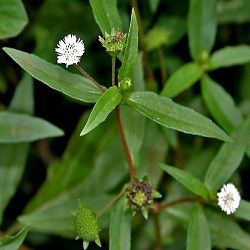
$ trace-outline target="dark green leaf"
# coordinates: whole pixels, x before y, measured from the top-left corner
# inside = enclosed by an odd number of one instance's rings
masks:
[[[21,246],[28,232],[28,228],[26,227],[22,228],[16,235],[12,236],[8,236],[0,237],[0,249],[3,250],[16,250],[20,249]]]
[[[191,55],[194,60],[201,60],[204,54],[204,53],[209,54],[213,46],[215,40],[217,20],[215,8],[216,8],[216,0],[190,0],[189,10],[188,17],[188,30],[189,48]]]
[[[199,80],[203,73],[201,68],[200,68],[198,64],[194,63],[187,63],[178,69],[169,79],[165,84],[165,85],[161,93],[162,96],[166,96],[172,98],[176,96],[193,85],[193,84]]]
[[[29,145],[26,143],[17,143],[15,144],[1,144],[0,147],[0,203],[0,224],[1,224],[3,212],[8,204],[9,201],[15,193],[16,189],[19,184],[22,177],[27,157],[29,150]],[[34,106],[33,91],[33,84],[32,79],[29,75],[25,75],[19,84],[16,90],[9,107],[9,110],[32,114]]]
[[[88,133],[96,127],[101,123],[105,121],[108,116],[115,108],[121,101],[122,96],[119,90],[116,86],[114,86],[105,91],[104,93],[98,100],[93,109],[85,126],[81,132],[80,136],[82,136]]]
[[[161,97],[156,94],[152,92],[134,92],[130,96],[125,97],[125,102],[130,106],[136,109],[150,119],[164,126],[183,132],[191,134],[198,135],[215,138],[227,141],[231,139],[219,128],[212,121],[191,109],[185,107],[178,104],[174,102],[170,99],[166,97]]]
[[[176,16],[171,16],[173,17],[164,17],[159,19],[159,20],[153,28],[149,30],[147,34],[146,35],[145,40],[146,46],[148,51],[158,48],[165,45],[165,46],[169,46],[174,44],[178,42],[185,33],[186,31],[186,24],[184,19]]]
[[[34,211],[18,217],[18,220],[22,223],[28,225],[33,230],[45,233],[48,233],[63,236],[67,238],[72,238],[76,237],[73,226],[74,222],[74,218],[73,214],[77,209],[77,199],[80,199],[87,206],[92,210],[97,213],[110,201],[113,197],[109,195],[82,195],[80,196],[75,196],[69,197],[67,196],[63,197],[59,197],[50,203],[45,204]],[[101,221],[102,224],[105,221]]]
[[[211,163],[207,171],[205,178],[205,184],[213,190],[218,190],[231,176],[235,172],[239,165],[244,155],[247,145],[249,138],[250,119],[248,119],[238,128],[232,133],[232,137],[233,141],[224,143],[221,147],[218,153]]]
[[[203,183],[197,178],[188,172],[180,169],[163,164],[160,164],[161,168],[170,175],[183,185],[186,188],[193,193],[202,197],[205,199],[209,199],[210,193],[209,195],[209,191]]]
[[[237,108],[231,96],[218,84],[207,76],[202,77],[202,95],[209,110],[215,119],[227,132],[231,132],[233,129],[241,124],[243,120],[241,113]]]
[[[241,24],[245,22],[249,22],[250,20],[250,11],[249,13],[250,5],[250,1],[248,0],[233,0],[227,1],[221,0],[223,1],[217,1],[217,11],[218,21],[221,23],[236,23]]]
[[[131,17],[129,30],[126,42],[126,45],[124,53],[122,65],[119,71],[118,77],[119,81],[121,81],[125,78],[131,78],[132,76],[133,70],[137,59],[138,47],[138,29],[135,12],[133,8],[132,12]]]
[[[149,4],[151,12],[154,13],[155,13],[159,5],[160,1],[161,0],[149,0]]]
[[[27,142],[31,142],[43,138],[61,136],[64,134],[62,130],[58,128],[46,121],[42,119],[23,114],[16,113],[4,111],[0,113],[0,143],[12,143]]]
[[[125,201],[123,198],[117,202],[113,207],[111,213],[110,226],[109,233],[110,239],[109,250],[130,250],[131,238],[131,215],[129,211],[125,209]]]
[[[24,28],[27,25],[28,21],[28,17],[27,15],[24,7],[21,0],[7,0],[9,1],[4,0],[0,0],[0,7],[1,5],[0,12],[0,39],[4,39],[17,36]]]
[[[104,36],[105,32],[109,33],[110,34],[112,29],[114,29],[117,31],[121,31],[121,20],[118,12],[117,5],[117,0],[89,0],[96,22],[101,30]]]
[[[250,62],[250,46],[246,45],[240,45],[236,46],[229,46],[221,49],[213,53],[210,60],[209,66],[209,70],[214,70],[218,68],[227,67],[229,67],[235,65],[244,64]]]
[[[238,209],[235,213],[235,216],[242,219],[249,221],[250,221],[250,202],[245,200],[241,199],[239,208]]]
[[[211,248],[211,244],[210,233],[207,220],[200,205],[197,205],[189,221],[188,231],[187,242],[187,250],[210,250]]]
[[[17,63],[32,76],[50,87],[63,93],[71,97],[79,100],[85,102],[96,102],[100,94],[97,88],[93,85],[91,81],[79,75],[70,73],[58,66],[50,63],[32,54],[26,53],[15,49],[9,48],[4,48],[4,51]]]
[[[250,238],[249,234],[242,230],[237,223],[233,221],[227,216],[217,213],[219,212],[206,211],[206,217],[209,218],[208,221],[210,229],[212,240],[213,245],[221,248],[227,249],[225,248],[244,250],[248,250],[250,245]]]

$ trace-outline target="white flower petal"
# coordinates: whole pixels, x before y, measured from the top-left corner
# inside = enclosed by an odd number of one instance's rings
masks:
[[[239,206],[241,198],[239,193],[237,189],[233,184],[229,183],[230,184],[224,184],[219,193],[217,193],[218,199],[218,205],[221,207],[222,211],[226,212],[228,215],[235,212]]]
[[[70,34],[66,36],[65,35],[64,39],[60,40],[57,45],[57,49],[56,47],[55,50],[57,54],[57,63],[62,64],[62,63],[66,64],[66,67],[70,66],[68,65],[76,64],[80,61],[81,57],[85,51],[85,49],[83,41],[79,38],[78,38],[74,35]]]

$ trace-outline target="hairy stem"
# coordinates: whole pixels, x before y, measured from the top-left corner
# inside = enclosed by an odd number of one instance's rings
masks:
[[[169,202],[165,203],[156,203],[154,207],[152,208],[152,212],[157,213],[158,213],[167,209],[172,206],[184,203],[190,202],[194,202],[203,203],[205,202],[202,198],[198,197],[186,197],[184,198],[183,198]]]
[[[123,127],[121,120],[119,105],[115,109],[115,118],[118,130],[121,140],[123,151],[127,161],[130,175],[131,182],[132,181],[135,179],[136,175],[136,173],[132,158],[126,139]],[[112,86],[115,86],[115,61],[116,61],[114,57],[112,57]]]
[[[104,93],[104,90],[100,84],[91,76],[82,68],[78,65],[76,64],[74,65],[77,70],[85,77],[87,78],[92,82],[93,82],[96,87],[100,92],[101,94]]]

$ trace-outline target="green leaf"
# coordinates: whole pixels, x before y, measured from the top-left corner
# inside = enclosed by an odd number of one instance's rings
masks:
[[[188,227],[187,246],[186,250],[210,250],[211,248],[211,244],[210,233],[207,220],[200,205],[197,205],[195,209],[190,218]]]
[[[47,203],[43,205],[31,213],[27,213],[18,217],[18,221],[19,221],[23,224],[28,225],[32,230],[49,234],[59,235],[68,238],[72,238],[76,237],[73,226],[74,224],[74,218],[73,214],[77,209],[77,200],[78,198],[82,201],[92,210],[96,212],[100,211],[113,197],[109,195],[85,195],[74,197],[70,197],[66,196],[60,198],[54,199],[53,202]],[[102,223],[105,221],[99,221]]]
[[[249,234],[242,230],[237,223],[233,221],[227,216],[218,213],[217,211],[215,212],[207,210],[206,213],[206,217],[209,218],[208,222],[209,224],[212,240],[213,245],[223,249],[229,248],[231,249],[248,250],[250,245],[250,238]]]
[[[191,87],[194,83],[198,81],[202,75],[203,72],[199,65],[195,63],[187,63],[178,69],[169,79],[165,84],[165,85],[161,93],[162,96],[166,96],[172,98],[176,96],[182,92],[183,91]]]
[[[133,70],[137,59],[138,47],[138,29],[135,12],[133,8],[132,11],[131,17],[129,30],[126,42],[126,45],[124,53],[122,65],[119,71],[118,77],[119,81],[121,81],[125,78],[131,78],[132,76]]]
[[[4,51],[18,64],[32,76],[50,87],[63,93],[66,95],[84,102],[96,102],[100,94],[97,88],[93,85],[91,81],[79,75],[70,73],[63,69],[59,66],[52,64],[34,55],[14,49],[10,48],[3,48]]]
[[[212,121],[191,109],[180,105],[174,102],[170,99],[166,97],[162,97],[152,92],[146,92],[134,92],[130,95],[124,98],[125,103],[134,108],[150,119],[164,126],[183,132],[191,134],[198,135],[215,138],[227,141],[231,139],[219,128]]]
[[[27,142],[31,142],[43,138],[61,136],[64,134],[62,130],[58,128],[46,121],[42,119],[34,117],[25,114],[21,114],[10,112],[4,111],[0,113],[0,143],[12,143]]]
[[[202,197],[206,200],[209,199],[210,193],[209,191],[203,183],[197,178],[188,172],[177,168],[176,167],[172,167],[168,165],[162,164],[160,164],[161,168],[170,175],[174,178],[186,188],[193,193]]]
[[[115,108],[121,101],[122,96],[119,90],[116,86],[112,86],[114,87],[111,87],[106,91],[104,93],[99,99],[95,105],[84,128],[83,129],[80,134],[82,136],[88,133],[96,127],[101,123],[105,121],[108,116]]]
[[[27,227],[23,227],[16,235],[12,236],[8,236],[0,237],[0,249],[3,250],[16,250],[20,249],[21,246],[28,232],[28,228]]]
[[[109,234],[110,242],[109,246],[109,250],[130,250],[131,240],[131,216],[130,212],[125,210],[125,201],[123,198],[117,202],[113,207],[111,213],[110,225]]]
[[[241,112],[237,108],[232,98],[221,86],[206,75],[202,79],[202,96],[205,101],[206,105],[211,113],[215,119],[227,132],[231,132],[234,128],[238,126],[243,122],[243,118]]]
[[[117,0],[89,0],[96,22],[101,30],[104,36],[105,32],[109,33],[110,34],[112,29],[115,29],[116,31],[120,30],[121,32],[121,21],[117,7]]]
[[[245,200],[241,199],[239,208],[237,210],[234,215],[239,218],[249,221],[250,221],[250,202]]]
[[[226,1],[222,0],[224,1],[217,1],[217,11],[218,21],[223,24],[228,23],[236,23],[241,24],[245,22],[249,22],[250,20],[250,11],[249,13],[250,5],[250,1],[248,0],[234,0]]]
[[[159,20],[153,28],[149,30],[145,37],[145,41],[146,47],[148,51],[158,48],[165,45],[168,46],[172,45],[178,42],[184,35],[186,31],[186,24],[184,19],[176,16],[171,16],[167,17],[165,16],[160,18]]]
[[[215,40],[216,32],[217,19],[216,14],[216,0],[190,0],[189,10],[188,17],[188,30],[189,48],[192,58],[197,61],[201,60],[204,54],[209,54],[213,46]]]
[[[4,0],[0,0],[0,7],[1,5],[0,12],[0,39],[5,39],[17,36],[24,28],[27,25],[28,21],[28,17],[24,7],[21,0],[7,0],[9,1]]]
[[[219,189],[224,183],[226,183],[231,176],[236,170],[238,168],[246,150],[247,145],[249,138],[250,118],[245,121],[242,125],[233,132],[231,136],[233,140],[232,142],[227,142],[222,145],[218,153],[213,160],[208,168],[205,178],[205,184],[210,188],[215,191]]]
[[[18,143],[14,144],[0,144],[0,201],[0,224],[1,224],[3,212],[8,204],[9,200],[11,199],[15,192],[19,184],[23,174],[27,157],[29,150],[29,145],[26,143]],[[14,96],[11,101],[9,108],[9,110],[14,111],[32,114],[34,106],[33,91],[33,85],[32,78],[28,75],[24,75],[23,79],[21,80],[16,89]]]
[[[246,45],[240,45],[236,46],[229,46],[221,49],[213,53],[210,60],[209,65],[209,70],[214,70],[218,68],[227,67],[231,67],[229,66],[244,64],[250,62],[250,46]]]

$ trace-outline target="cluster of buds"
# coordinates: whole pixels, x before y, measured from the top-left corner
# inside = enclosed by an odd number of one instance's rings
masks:
[[[130,183],[127,189],[127,199],[129,203],[131,208],[133,209],[136,214],[137,211],[141,211],[146,220],[148,217],[148,210],[152,204],[154,198],[160,198],[161,196],[158,192],[154,190],[148,181],[144,178],[144,180],[142,181],[137,181],[137,180]]]
[[[124,34],[118,31],[116,31],[113,29],[112,28],[111,34],[109,34],[105,32],[105,34],[104,38],[100,36],[99,35],[99,40],[101,43],[103,47],[105,47],[107,52],[113,57],[117,56],[120,52],[124,50],[125,46],[125,40],[126,34]]]
[[[78,200],[79,209],[75,212],[72,214],[76,217],[75,218],[74,228],[76,232],[76,240],[78,239],[82,239],[83,241],[83,249],[87,249],[89,242],[94,241],[100,248],[101,246],[101,241],[100,243],[99,233],[100,229],[97,222],[97,218],[95,213],[87,207],[85,206]]]

